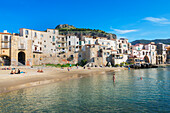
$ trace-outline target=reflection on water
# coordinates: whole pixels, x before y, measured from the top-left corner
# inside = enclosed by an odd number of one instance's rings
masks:
[[[128,113],[137,112],[170,112],[170,68],[161,68],[159,69],[151,69],[139,70],[121,71],[115,73],[115,83],[113,80],[113,73],[109,73],[101,75],[91,76],[85,78],[81,78],[72,80],[64,81],[52,84],[29,88],[16,91],[0,95],[0,112],[77,112],[130,112]],[[140,77],[144,78],[141,81]]]

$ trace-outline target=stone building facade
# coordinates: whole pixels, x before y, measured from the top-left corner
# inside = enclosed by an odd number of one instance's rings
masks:
[[[0,65],[10,65],[15,66],[19,65],[24,65],[28,66],[44,64],[59,64],[57,63],[64,64],[69,63],[74,64],[79,63],[83,60],[87,60],[88,64],[95,66],[105,66],[110,64],[113,65],[119,64],[127,62],[132,58],[139,61],[141,63],[146,62],[144,63],[160,64],[168,62],[168,55],[169,51],[167,51],[165,44],[159,44],[155,45],[154,43],[144,44],[140,44],[132,45],[127,41],[129,40],[124,38],[116,39],[106,37],[84,36],[85,35],[80,36],[68,35],[59,35],[59,31],[56,29],[48,29],[45,31],[41,31],[23,28],[21,28],[19,34],[11,34],[6,31],[4,33],[0,33]]]

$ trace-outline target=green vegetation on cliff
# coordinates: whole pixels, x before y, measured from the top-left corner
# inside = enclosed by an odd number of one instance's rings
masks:
[[[60,34],[63,35],[65,35],[70,34],[78,36],[83,35],[93,36],[100,37],[109,37],[115,39],[116,39],[116,35],[115,34],[107,33],[104,31],[97,29],[82,28],[77,28],[72,25],[65,24],[61,24],[57,26],[56,29],[58,29]]]

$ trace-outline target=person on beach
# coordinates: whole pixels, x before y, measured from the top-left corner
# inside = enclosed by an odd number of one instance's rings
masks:
[[[15,71],[12,73],[16,74],[16,68]]]
[[[40,72],[43,73],[43,70],[41,68]]]
[[[20,70],[19,68],[17,73],[14,74],[20,74]]]
[[[115,83],[115,74],[113,74],[113,80]]]
[[[140,77],[140,81],[141,80],[144,78]]]
[[[68,66],[68,71],[70,71],[70,68]]]
[[[128,66],[128,70],[130,70],[130,66]]]
[[[43,72],[42,68],[41,71],[39,68],[37,72],[42,73],[43,73]]]
[[[72,66],[70,63],[70,70]]]
[[[10,74],[14,74],[13,69]]]
[[[77,68],[78,70],[78,66],[77,64]]]

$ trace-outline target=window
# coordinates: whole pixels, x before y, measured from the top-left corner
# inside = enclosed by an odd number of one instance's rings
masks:
[[[8,36],[4,36],[4,41],[8,41]]]
[[[152,46],[152,49],[154,49],[154,46]]]
[[[126,45],[123,46],[126,47]]]
[[[107,43],[107,45],[110,45],[110,43]]]
[[[81,57],[81,55],[78,56]]]
[[[53,34],[55,34],[55,30],[54,29]]]
[[[89,39],[89,43],[90,45],[90,41]]]
[[[44,48],[46,48],[46,45],[44,45]]]
[[[37,47],[35,47],[35,52],[37,49]]]
[[[71,45],[71,41],[69,41],[69,45]]]
[[[46,40],[43,41],[46,42]]]
[[[43,34],[41,34],[41,37],[43,37]]]
[[[119,48],[121,48],[121,44],[119,44]]]
[[[48,37],[51,38],[51,36]]]
[[[78,45],[78,42],[77,43]]]
[[[37,37],[37,33],[35,32],[34,36]]]
[[[52,57],[52,54],[50,54],[50,57]]]
[[[102,45],[104,45],[104,42],[102,42]]]
[[[27,29],[25,32],[25,35],[28,35],[29,33],[29,31]]]
[[[55,41],[55,37],[54,35],[52,41],[54,42]]]
[[[42,51],[42,48],[40,46],[40,51]]]
[[[33,58],[35,58],[35,55],[33,55]]]
[[[145,52],[143,50],[143,55],[145,55]]]
[[[71,51],[71,47],[69,47],[69,51]]]
[[[66,56],[67,55],[63,55],[64,59]]]

